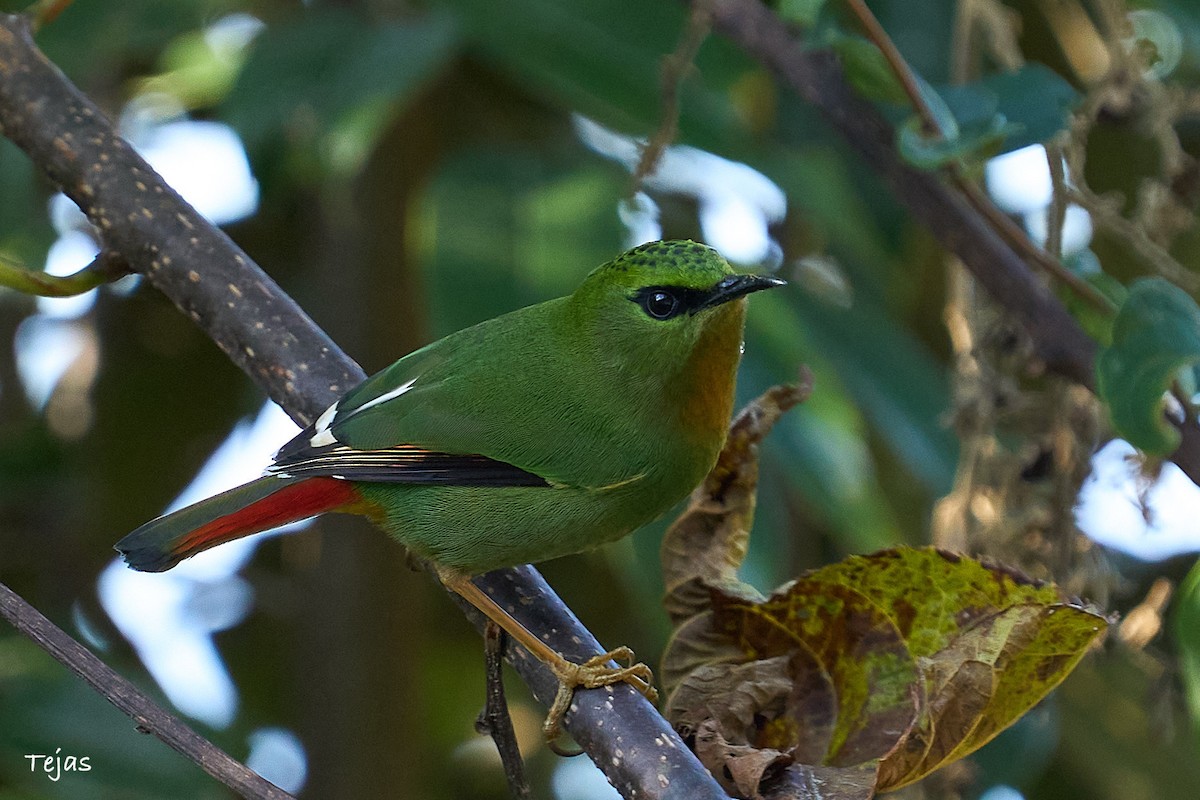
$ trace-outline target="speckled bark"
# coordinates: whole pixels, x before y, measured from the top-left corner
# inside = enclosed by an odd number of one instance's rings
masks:
[[[22,17],[6,16],[0,26],[0,130],[23,150],[83,210],[99,232],[106,248],[121,255],[133,271],[141,273],[205,330],[224,352],[297,420],[309,420],[363,377],[362,371],[223,232],[208,223],[183,201],[115,131],[105,115],[35,48]]]

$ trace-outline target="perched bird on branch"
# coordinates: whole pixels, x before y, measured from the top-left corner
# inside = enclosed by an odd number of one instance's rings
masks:
[[[471,577],[491,570],[580,552],[623,537],[666,511],[694,488],[712,467],[726,437],[742,345],[746,294],[784,284],[774,277],[738,274],[712,249],[687,240],[644,244],[599,267],[570,295],[514,311],[450,335],[404,357],[347,393],[279,451],[263,477],[143,525],[115,545],[133,569],[161,572],[210,547],[323,512],[363,514],[434,566],[442,582],[493,620],[553,671],[562,685],[547,723],[547,736],[554,732],[575,688],[628,682],[653,699],[652,675],[644,663],[612,668],[611,658],[633,658],[624,647],[575,665],[547,646],[473,584]]]

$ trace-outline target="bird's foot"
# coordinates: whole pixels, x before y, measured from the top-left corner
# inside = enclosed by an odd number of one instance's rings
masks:
[[[561,722],[569,707],[576,688],[596,688],[622,682],[630,684],[653,703],[657,701],[658,695],[652,684],[653,676],[651,669],[644,663],[635,663],[633,651],[627,647],[621,647],[593,657],[581,664],[570,662],[527,629],[470,580],[466,574],[449,568],[439,567],[438,574],[444,585],[464,598],[482,612],[528,650],[531,655],[549,668],[560,682],[558,690],[543,727],[550,748],[561,755],[566,755],[553,744],[559,734]],[[627,665],[616,667],[608,666],[612,659]]]
[[[543,733],[553,749],[553,744],[559,735],[561,723],[577,688],[596,688],[623,682],[630,684],[654,704],[659,696],[653,685],[653,674],[649,666],[640,662],[634,662],[634,654],[630,648],[623,646],[595,656],[580,665],[564,659],[549,665],[560,682],[558,690],[543,726]],[[609,667],[609,662],[614,660],[627,666]]]

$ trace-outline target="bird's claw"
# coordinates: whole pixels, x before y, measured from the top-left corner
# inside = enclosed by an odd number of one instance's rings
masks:
[[[652,703],[657,702],[658,694],[653,685],[653,674],[649,666],[641,662],[635,662],[633,652],[630,648],[623,646],[595,656],[579,665],[564,659],[560,664],[551,666],[559,682],[557,693],[543,725],[543,732],[551,748],[561,755],[566,755],[553,744],[560,734],[560,725],[577,688],[596,688],[622,682],[628,683]],[[626,666],[610,667],[609,662],[614,660]]]

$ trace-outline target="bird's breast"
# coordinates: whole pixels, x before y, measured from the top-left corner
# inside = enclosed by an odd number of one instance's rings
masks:
[[[736,374],[741,354],[745,301],[737,299],[718,311],[719,316],[705,327],[692,351],[681,381],[680,391],[682,435],[712,451],[714,459],[725,439],[733,408]]]

